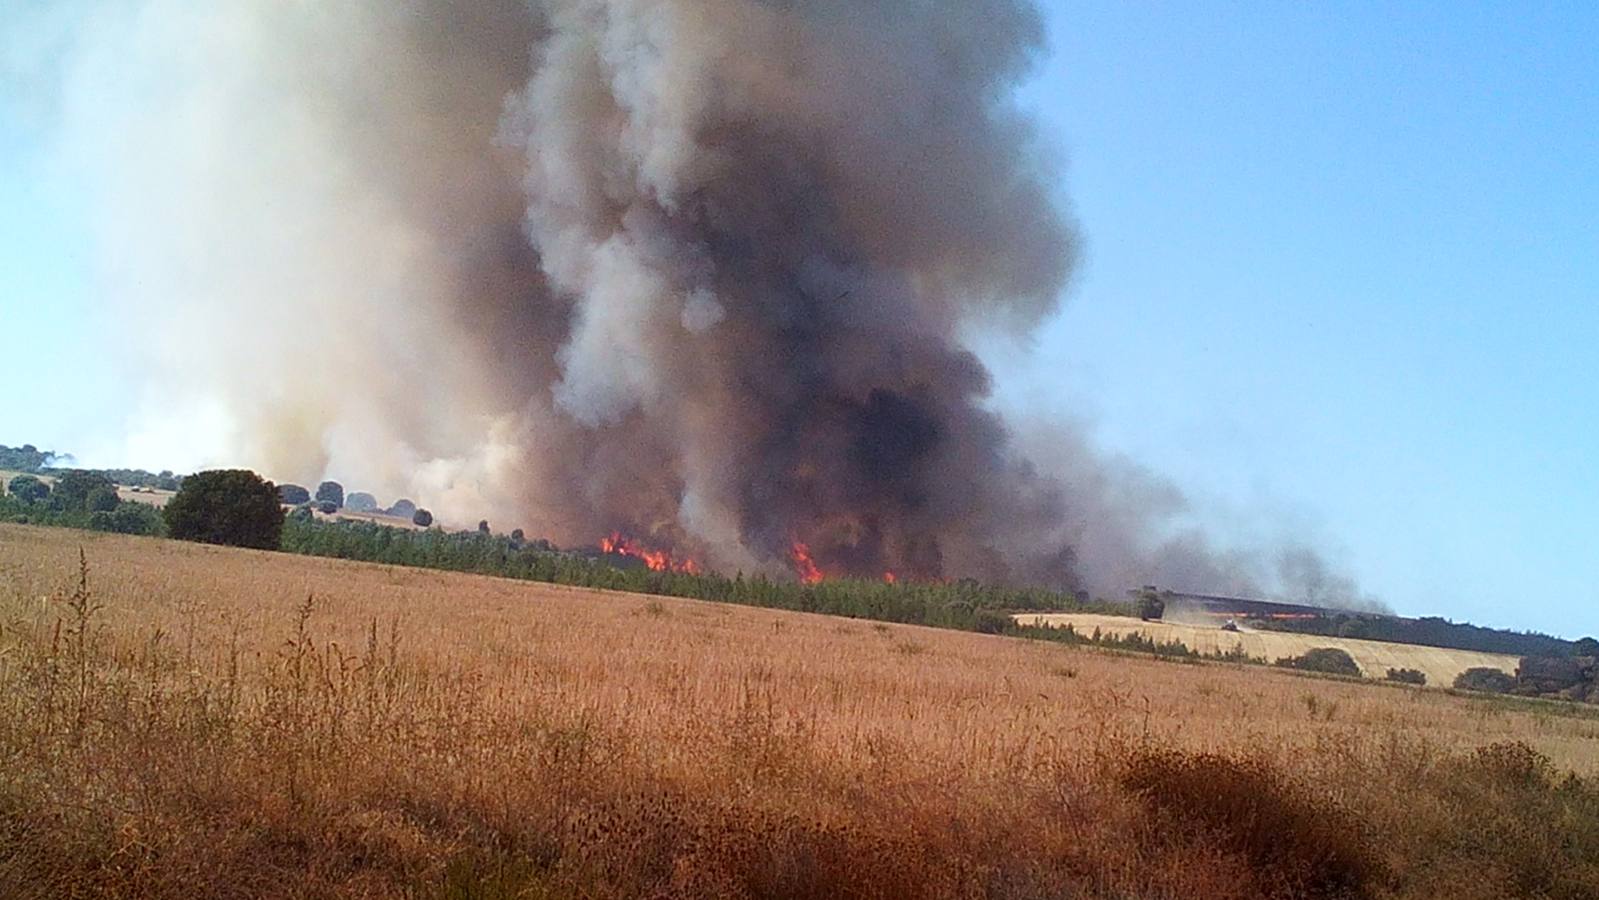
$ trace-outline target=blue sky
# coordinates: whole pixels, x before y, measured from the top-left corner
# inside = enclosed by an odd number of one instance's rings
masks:
[[[1311,534],[1369,590],[1401,611],[1572,635],[1599,632],[1599,55],[1599,7],[1592,4],[1185,4],[1174,14],[1147,3],[1048,3],[1051,52],[1023,93],[1063,165],[1061,192],[1085,234],[1085,261],[1062,314],[1042,329],[1028,355],[995,354],[1001,406],[1087,420],[1098,444],[1171,477],[1224,537],[1286,528]],[[77,334],[103,334],[90,285],[86,232],[68,180],[52,173],[36,109],[0,91],[0,323],[8,339],[0,379],[41,389],[47,401],[0,408],[0,442],[77,449],[113,442],[129,389],[103,348]]]

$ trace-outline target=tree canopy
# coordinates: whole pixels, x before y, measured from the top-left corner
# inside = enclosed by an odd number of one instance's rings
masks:
[[[89,504],[92,494],[103,509],[114,508],[116,496],[114,482],[102,473],[78,469],[64,471],[56,480],[50,495],[51,507],[65,511],[92,511]],[[106,507],[105,491],[110,491],[111,503]]]
[[[278,493],[282,503],[294,506],[308,502],[311,498],[309,490],[299,484],[285,483],[277,486]]]
[[[337,507],[344,507],[344,489],[340,483],[332,481],[323,481],[318,487],[314,497],[319,501],[331,502]]]
[[[55,459],[55,455],[49,451],[43,451],[30,444],[15,448],[0,445],[0,469],[32,473],[37,472]]]
[[[48,498],[50,494],[50,489],[49,485],[34,475],[19,475],[11,479],[7,489],[11,496],[25,503],[34,503],[42,501]]]
[[[165,508],[164,514],[170,535],[180,539],[261,549],[279,549],[284,518],[276,485],[249,470],[234,469],[200,472],[185,479],[180,489]]]

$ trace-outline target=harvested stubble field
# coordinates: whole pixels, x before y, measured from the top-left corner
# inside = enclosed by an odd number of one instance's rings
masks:
[[[1317,679],[1252,667],[1182,664],[1014,639],[124,537],[0,524],[0,895],[8,897],[1261,897],[1599,897],[1599,723],[1574,707],[1479,700],[1420,690]],[[87,593],[79,590],[79,547],[88,563]]]
[[[1447,687],[1465,670],[1476,667],[1495,668],[1514,675],[1520,659],[1512,655],[1412,645],[1370,640],[1253,630],[1231,632],[1212,626],[1160,621],[1142,621],[1130,618],[1080,613],[1046,613],[1042,614],[1019,614],[1014,617],[1019,624],[1074,628],[1080,634],[1088,635],[1097,630],[1106,635],[1138,634],[1158,642],[1177,641],[1202,654],[1217,655],[1242,650],[1247,655],[1273,662],[1280,658],[1298,656],[1320,646],[1346,650],[1368,678],[1383,679],[1388,669],[1410,668],[1425,673],[1429,685]]]

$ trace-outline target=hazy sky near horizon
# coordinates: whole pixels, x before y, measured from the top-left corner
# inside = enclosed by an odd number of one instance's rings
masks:
[[[1174,480],[1222,540],[1303,532],[1395,610],[1575,636],[1599,631],[1599,64],[1599,6],[1588,4],[1188,4],[1181,16],[1126,2],[1046,2],[1051,50],[1023,92],[1063,170],[1059,191],[1083,230],[1085,257],[1064,309],[1021,353],[997,341],[984,344],[1000,384],[997,403],[1025,422],[1085,422],[1098,445]],[[175,468],[210,461],[152,458],[161,449],[129,444],[133,381],[120,369],[96,294],[83,200],[53,158],[41,110],[0,81],[0,326],[7,338],[0,376],[14,390],[0,411],[0,442],[76,451],[98,464]]]

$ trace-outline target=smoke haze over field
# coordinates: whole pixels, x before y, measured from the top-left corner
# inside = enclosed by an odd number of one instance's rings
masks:
[[[830,574],[979,578],[1116,592],[1145,581],[1215,591],[1277,590],[1337,601],[1358,593],[1303,547],[1223,554],[1197,533],[1175,527],[1186,501],[1160,478],[1099,456],[1076,431],[1019,444],[988,406],[989,374],[958,336],[974,326],[1024,333],[1056,310],[1077,255],[1073,225],[1052,200],[1055,165],[1011,97],[1042,45],[1037,11],[1013,0],[956,3],[734,0],[425,0],[307,4],[138,0],[60,4],[8,28],[7,71],[49,88],[61,162],[94,201],[103,292],[133,344],[156,426],[218,434],[215,460],[306,483],[331,474],[361,488],[414,496],[452,519],[517,524],[571,546],[617,531],[727,569],[786,571],[799,544]]]

